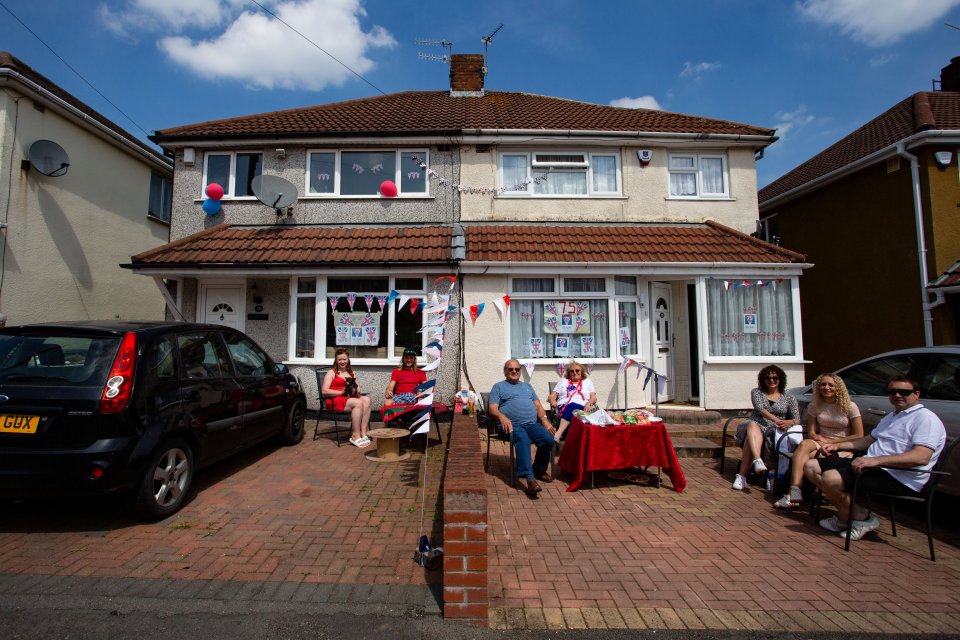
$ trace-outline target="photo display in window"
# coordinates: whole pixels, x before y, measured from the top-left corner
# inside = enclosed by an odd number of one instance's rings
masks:
[[[510,305],[511,353],[514,358],[526,358],[609,357],[611,353],[609,339],[609,300],[520,299],[513,298]]]
[[[709,347],[711,356],[791,356],[796,354],[792,282],[786,279],[748,279],[730,280],[708,279],[707,284],[707,296],[709,319]]]
[[[384,358],[387,354],[387,301],[389,293],[389,283],[387,278],[356,279],[330,278],[328,282],[328,299],[325,307],[327,316],[326,351],[328,357],[332,357],[338,347],[350,347],[351,358]]]

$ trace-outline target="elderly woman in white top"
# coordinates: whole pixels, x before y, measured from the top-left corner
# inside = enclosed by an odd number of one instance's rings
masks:
[[[845,384],[837,374],[825,373],[817,377],[813,384],[813,400],[807,410],[807,422],[806,437],[797,447],[793,454],[790,472],[790,488],[774,505],[777,509],[788,509],[798,507],[802,501],[801,487],[804,463],[808,460],[817,456],[823,444],[830,443],[839,443],[857,440],[863,437],[863,425],[859,408],[850,398]]]
[[[572,419],[574,410],[582,410],[588,411],[597,406],[596,393],[593,383],[588,378],[588,374],[583,365],[572,359],[568,364],[564,373],[564,379],[557,383],[554,389],[548,396],[548,402],[555,407],[557,412],[560,417],[559,426],[554,437],[556,442],[559,442],[564,432]]]

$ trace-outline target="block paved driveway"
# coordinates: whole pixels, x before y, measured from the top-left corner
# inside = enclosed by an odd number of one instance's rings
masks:
[[[420,530],[422,436],[416,439],[421,450],[398,464],[365,461],[363,451],[346,443],[338,449],[331,439],[312,440],[311,422],[302,444],[285,448],[265,444],[197,473],[194,497],[177,515],[159,523],[141,523],[124,515],[119,499],[44,500],[4,505],[0,519],[0,584],[19,575],[76,577],[75,584],[89,586],[89,577],[136,580],[140,591],[151,579],[175,586],[195,581],[211,581],[215,585],[240,582],[257,584],[273,594],[277,583],[339,585],[338,590],[320,589],[313,592],[347,601],[361,593],[364,602],[372,592],[439,613],[439,606],[430,594],[430,582],[439,582],[439,572],[429,573],[412,561]],[[433,526],[443,447],[433,439],[423,524],[428,535]],[[120,581],[114,589],[123,592],[125,582]],[[70,588],[70,581],[61,581],[59,588]]]
[[[490,494],[490,584],[491,627],[500,628],[618,628],[837,631],[844,629],[906,633],[959,633],[960,625],[960,535],[955,528],[935,530],[936,564],[928,560],[926,535],[898,519],[898,538],[890,535],[889,520],[881,516],[882,527],[844,551],[842,539],[814,525],[807,511],[786,513],[772,509],[773,497],[755,487],[743,493],[730,490],[734,460],[728,460],[726,476],[720,477],[717,459],[680,459],[689,485],[681,495],[674,492],[667,476],[661,489],[610,480],[598,472],[596,488],[565,494],[565,480],[545,485],[540,500],[533,501],[507,483],[509,460],[506,442],[493,443],[487,486]]]

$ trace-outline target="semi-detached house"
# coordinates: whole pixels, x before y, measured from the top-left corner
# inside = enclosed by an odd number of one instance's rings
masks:
[[[462,386],[484,391],[502,377],[501,363],[510,356],[535,365],[528,378],[541,395],[558,379],[557,365],[573,357],[588,364],[604,407],[642,406],[654,402],[655,387],[622,363],[626,357],[654,368],[668,377],[658,399],[718,410],[746,407],[760,365],[775,362],[800,380],[803,369],[798,279],[806,265],[802,255],[751,237],[758,217],[755,159],[775,138],[773,129],[656,110],[617,108],[525,93],[484,90],[482,56],[453,55],[450,91],[414,91],[189,125],[158,131],[153,138],[175,159],[172,242],[132,257],[129,269],[174,284],[167,300],[172,315],[190,320],[229,323],[246,331],[311,384],[315,367],[328,366],[337,347],[348,342],[360,380],[377,400],[405,346],[423,350],[423,304],[456,277],[455,304],[465,311],[448,324],[437,390],[446,401]],[[278,210],[255,199],[250,183],[258,175],[280,176],[298,188],[294,204]],[[359,342],[340,332],[344,317],[372,316],[377,331]],[[226,190],[219,213],[203,212],[206,185],[215,182]],[[396,198],[380,193],[384,180],[396,183]]]

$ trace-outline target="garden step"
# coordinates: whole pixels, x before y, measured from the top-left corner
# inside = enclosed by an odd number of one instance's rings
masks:
[[[672,442],[678,458],[719,458],[722,454],[721,447],[716,443],[708,439],[696,437],[681,437],[675,438],[671,437]]]

